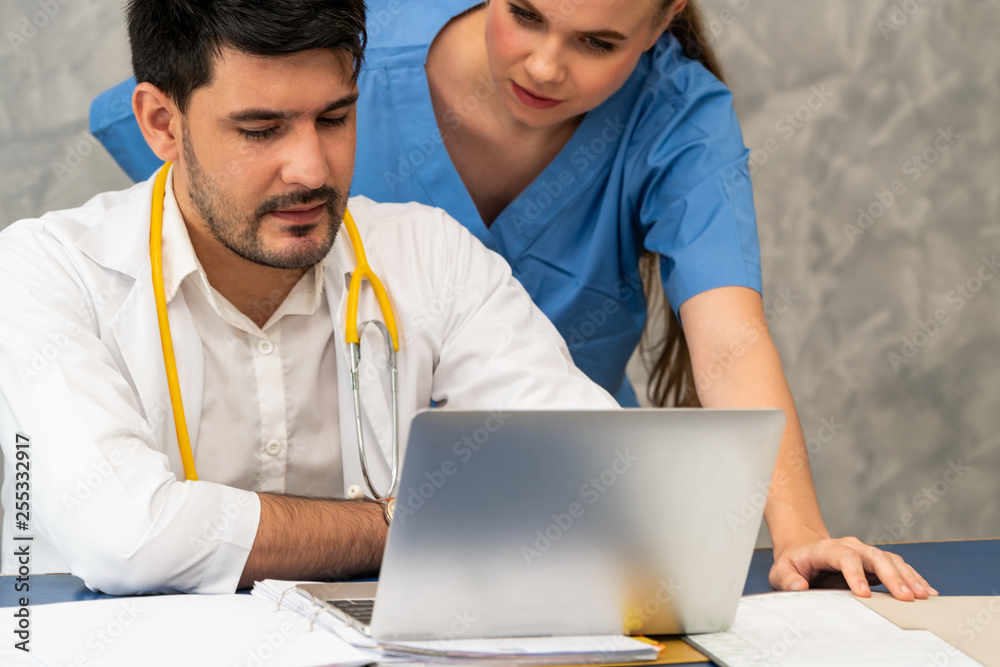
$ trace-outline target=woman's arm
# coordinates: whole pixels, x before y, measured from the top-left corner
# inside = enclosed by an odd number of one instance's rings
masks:
[[[757,291],[742,287],[722,287],[698,294],[681,304],[680,314],[690,351],[698,396],[704,407],[778,407],[786,413],[787,421],[764,514],[772,539],[775,563],[768,577],[772,586],[782,590],[803,590],[823,572],[840,571],[855,594],[865,597],[870,595],[868,579],[874,574],[897,599],[910,600],[936,594],[926,581],[898,556],[865,544],[852,537],[832,539],[824,525],[814,488],[802,430],[777,352],[768,331],[761,298]]]

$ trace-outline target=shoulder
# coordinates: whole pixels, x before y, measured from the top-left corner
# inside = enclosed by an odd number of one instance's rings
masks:
[[[128,189],[97,194],[80,207],[49,212],[37,218],[22,219],[11,224],[0,232],[0,255],[7,257],[15,256],[30,248],[40,251],[46,247],[62,246],[71,249],[76,249],[84,238],[96,229],[100,229],[111,221],[119,221],[133,228],[136,224],[134,212],[146,190],[146,182],[141,182]],[[122,237],[110,229],[112,237],[120,242]]]
[[[738,137],[742,149],[742,138],[733,105],[733,97],[728,87],[698,61],[685,56],[676,38],[668,32],[641,59],[630,83],[636,88],[632,119],[637,129],[636,138],[660,142],[664,140],[681,141],[695,137],[711,137],[722,143]]]
[[[366,22],[368,41],[366,49],[366,60],[376,66],[385,55],[410,47],[427,47],[445,24],[453,17],[479,4],[478,0],[443,0],[432,2],[419,2],[412,0],[372,0],[367,3]]]
[[[39,218],[20,220],[0,232],[0,292],[27,312],[71,313],[93,323],[100,308],[107,307],[114,310],[127,293],[118,294],[138,275],[136,267],[149,263],[149,198],[144,196],[143,183],[125,191],[100,193],[79,208],[49,212]],[[139,199],[146,199],[146,207],[140,212]]]
[[[657,93],[667,100],[682,104],[688,104],[711,99],[720,99],[731,105],[733,97],[727,86],[721,81],[700,62],[685,55],[677,38],[668,32],[659,39],[655,45],[643,55],[637,68],[637,72],[643,79],[643,88]]]
[[[748,153],[729,89],[701,63],[684,56],[676,39],[668,33],[644,55],[628,84],[629,119],[623,147],[627,154],[623,160],[626,182],[636,201],[644,200],[647,193],[665,191],[657,185],[663,179],[670,179],[669,191],[688,192],[707,180],[745,165]]]
[[[368,238],[390,241],[389,246],[398,247],[400,251],[406,253],[416,243],[422,244],[428,242],[453,244],[473,237],[470,232],[443,209],[415,202],[397,203],[384,203],[376,202],[362,195],[350,197],[348,205],[359,228]]]
[[[414,284],[436,279],[432,277],[467,272],[472,267],[497,275],[511,272],[509,266],[501,256],[489,249],[466,228],[442,209],[414,202],[402,203],[377,203],[363,196],[354,196],[349,201],[349,208],[358,226],[370,263],[382,266],[376,271],[385,271],[401,280]]]

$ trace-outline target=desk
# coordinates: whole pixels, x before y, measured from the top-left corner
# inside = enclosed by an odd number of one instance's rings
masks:
[[[943,595],[1000,595],[1000,539],[915,543],[884,545],[883,549],[901,555]],[[79,579],[71,575],[33,575],[30,580],[32,605],[79,600],[97,599],[111,596],[90,592]],[[773,561],[771,550],[756,550],[753,557],[743,594],[769,592],[768,573]],[[0,577],[0,607],[15,607],[16,597],[14,589],[15,577]],[[692,663],[692,666],[704,667],[713,663]]]

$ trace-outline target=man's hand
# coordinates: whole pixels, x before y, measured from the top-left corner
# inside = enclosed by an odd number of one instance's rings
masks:
[[[776,590],[805,590],[809,588],[842,587],[845,582],[852,592],[861,597],[871,597],[870,585],[883,583],[895,598],[907,601],[926,598],[939,594],[918,573],[899,556],[865,544],[853,537],[834,539],[813,533],[801,542],[774,554],[775,560],[769,575],[769,582]]]
[[[387,531],[383,510],[380,504],[368,501],[329,500],[259,493],[261,512],[257,534],[239,583],[239,588],[250,587],[254,581],[267,578],[321,580],[377,571],[381,563]]]

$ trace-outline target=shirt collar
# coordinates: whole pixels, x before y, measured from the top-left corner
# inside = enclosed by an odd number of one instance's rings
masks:
[[[192,273],[197,273],[207,286],[207,278],[196,255],[174,194],[173,183],[173,168],[167,176],[163,206],[163,223],[162,260],[164,293],[168,303],[173,300],[183,280]]]

